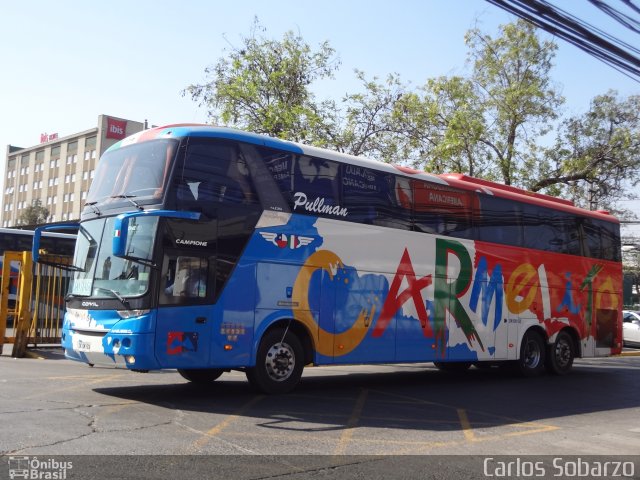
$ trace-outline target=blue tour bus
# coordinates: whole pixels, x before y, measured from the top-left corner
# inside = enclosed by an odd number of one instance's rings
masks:
[[[459,175],[435,175],[226,128],[197,125],[172,125],[143,131],[114,144],[101,158],[80,219],[62,338],[66,357],[91,364],[117,366],[143,372],[158,369],[176,369],[191,382],[211,382],[228,370],[244,370],[250,383],[264,393],[288,392],[298,383],[305,365],[398,362],[434,362],[441,369],[462,369],[510,360],[526,375],[536,375],[545,369],[559,374],[568,372],[575,356],[607,356],[621,349],[621,270],[618,220],[605,213],[584,211],[565,201]]]

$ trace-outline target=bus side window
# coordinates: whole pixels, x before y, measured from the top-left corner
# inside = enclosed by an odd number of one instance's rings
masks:
[[[189,145],[182,165],[178,165],[178,172],[174,177],[172,189],[177,209],[182,209],[200,211],[211,215],[219,203],[240,204],[257,204],[258,202],[246,162],[236,145],[229,143],[200,139],[192,141]]]
[[[521,207],[515,202],[503,198],[482,194],[477,194],[480,201],[480,218],[477,227],[480,241],[483,241],[521,247],[523,243],[521,215]]]
[[[207,282],[209,274],[209,262],[206,258],[182,256],[179,256],[174,259],[170,258],[166,258],[164,263],[163,276],[165,280],[161,286],[162,289],[160,301],[161,304],[169,304],[182,303],[188,299],[204,299],[207,295]]]

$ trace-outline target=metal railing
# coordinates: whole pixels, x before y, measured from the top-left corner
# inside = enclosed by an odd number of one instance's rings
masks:
[[[65,307],[64,300],[70,278],[68,270],[51,265],[38,263],[34,266],[30,252],[13,252],[5,251],[0,284],[0,352],[5,343],[13,344],[12,357],[24,357],[28,346],[36,347],[45,344],[59,344]],[[69,263],[70,259],[66,257],[55,257],[56,263],[61,264]]]

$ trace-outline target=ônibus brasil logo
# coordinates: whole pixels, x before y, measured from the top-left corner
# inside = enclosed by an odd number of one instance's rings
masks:
[[[35,457],[31,458],[27,456],[12,456],[8,457],[9,475],[10,480],[16,479],[45,480],[67,480],[67,471],[73,468],[72,461],[60,461],[52,458],[42,459]]]

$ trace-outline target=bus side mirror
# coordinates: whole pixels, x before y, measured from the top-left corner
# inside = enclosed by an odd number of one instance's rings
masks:
[[[114,231],[112,243],[112,254],[117,257],[126,257],[127,238],[129,231],[129,220],[136,217],[161,217],[194,220],[198,220],[201,214],[197,212],[162,210],[153,210],[151,211],[139,211],[122,214],[116,217],[114,225]]]
[[[32,259],[34,263],[38,263],[40,258],[40,244],[43,231],[44,232],[60,231],[61,230],[74,230],[76,233],[81,225],[77,222],[74,223],[47,225],[35,228],[34,233],[32,247]]]

